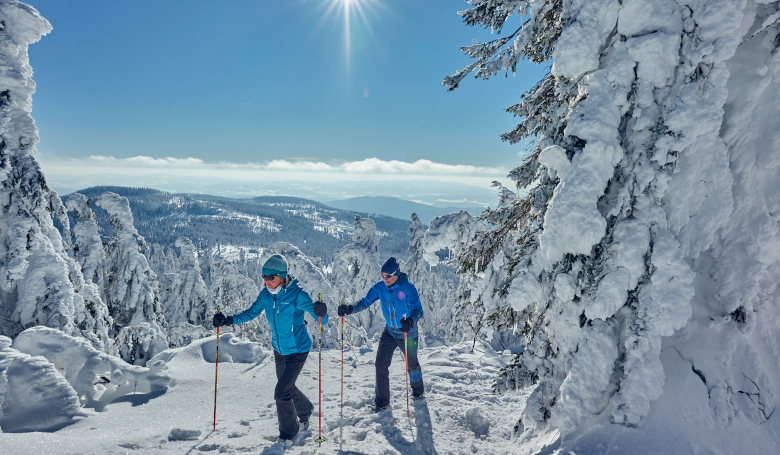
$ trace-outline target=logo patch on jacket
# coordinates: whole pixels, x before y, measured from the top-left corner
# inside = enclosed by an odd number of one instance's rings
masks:
[[[405,300],[405,293],[403,291],[399,291],[398,294],[399,299],[403,300],[404,298]]]

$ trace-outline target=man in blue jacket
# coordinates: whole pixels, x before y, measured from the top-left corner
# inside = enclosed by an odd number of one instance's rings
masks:
[[[408,373],[414,399],[422,398],[424,393],[422,374],[417,354],[418,344],[418,335],[417,322],[424,315],[416,288],[408,279],[406,274],[401,272],[396,259],[392,257],[386,261],[381,270],[382,280],[374,285],[362,299],[354,305],[340,305],[337,310],[340,317],[365,310],[378,299],[381,303],[386,325],[379,343],[375,364],[376,370],[375,412],[379,412],[389,407],[390,403],[389,376],[389,369],[395,349],[400,348],[404,353],[404,332],[408,336]]]
[[[296,387],[295,383],[304,365],[312,344],[304,324],[304,311],[309,313],[316,319],[322,316],[322,325],[326,324],[328,320],[326,304],[322,302],[313,302],[310,296],[298,286],[298,280],[287,274],[288,264],[282,255],[273,255],[263,264],[262,275],[265,286],[250,308],[231,316],[226,316],[220,313],[213,316],[214,327],[231,325],[247,322],[257,317],[265,310],[267,319],[272,330],[272,343],[278,382],[273,393],[276,403],[280,435],[279,440],[292,440],[301,429],[306,430],[313,406],[309,399]]]

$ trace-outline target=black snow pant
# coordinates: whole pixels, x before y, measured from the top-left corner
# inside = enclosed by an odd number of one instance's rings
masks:
[[[280,438],[285,439],[291,439],[296,436],[299,430],[298,420],[307,421],[312,413],[314,406],[306,396],[296,387],[295,383],[307,359],[308,352],[288,355],[282,355],[274,350],[274,355],[276,374],[278,381],[274,393],[277,410]]]
[[[401,352],[404,353],[404,338],[396,339],[385,330],[382,334],[378,347],[375,365],[376,369],[376,392],[375,403],[378,408],[384,407],[390,405],[389,370],[393,354],[396,348],[400,348]],[[417,354],[418,344],[418,338],[408,338],[408,370],[410,385],[415,396],[421,396],[424,390],[423,386],[422,373]]]

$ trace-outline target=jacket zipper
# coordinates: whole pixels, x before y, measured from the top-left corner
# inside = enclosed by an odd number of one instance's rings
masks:
[[[273,308],[274,310],[274,329],[277,340],[279,347],[280,354],[284,355],[282,348],[282,343],[280,338],[278,334],[277,323],[278,325],[278,311],[276,310],[277,296],[273,294],[274,304]]]
[[[388,290],[389,295],[388,299],[390,308],[392,312],[393,321],[394,323],[395,321],[398,326],[397,318],[397,314],[394,303],[392,299],[392,289],[387,287],[386,286],[387,292]],[[391,324],[391,327],[395,328],[399,328],[398,327],[392,326]]]

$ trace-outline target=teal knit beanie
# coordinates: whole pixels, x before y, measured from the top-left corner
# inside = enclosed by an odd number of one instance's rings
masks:
[[[262,271],[262,275],[275,275],[283,278],[287,278],[288,265],[284,257],[277,254],[272,256],[267,260],[263,266]]]

